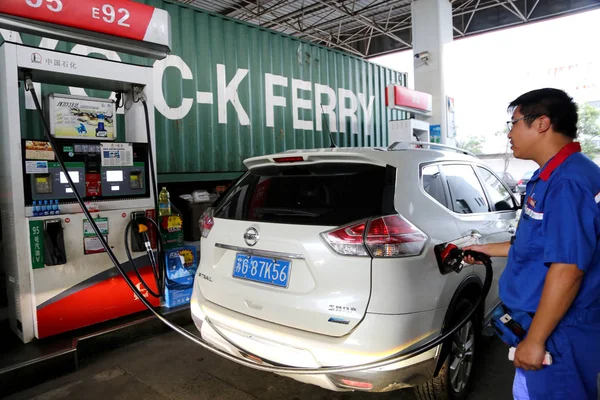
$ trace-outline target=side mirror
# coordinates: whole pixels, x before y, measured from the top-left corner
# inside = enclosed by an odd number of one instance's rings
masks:
[[[497,202],[494,206],[495,210],[498,211],[506,211],[513,210],[513,208],[508,201],[504,200]]]

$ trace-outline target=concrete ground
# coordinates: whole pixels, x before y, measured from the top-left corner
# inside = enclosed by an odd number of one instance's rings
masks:
[[[254,370],[235,364],[209,352],[173,332],[168,332],[130,345],[97,355],[73,373],[13,395],[7,398],[12,400],[23,399],[49,400],[68,399],[102,400],[106,399],[159,400],[175,399],[180,400],[196,399],[205,400],[366,400],[385,400],[389,399],[408,400],[415,398],[411,389],[388,393],[377,394],[354,392],[338,393],[328,391],[312,385],[303,384],[288,378]],[[483,351],[470,400],[500,400],[511,398],[512,379],[514,374],[512,363],[507,360],[507,347],[496,338],[484,338],[482,346]],[[188,331],[197,332],[194,326],[187,326]]]

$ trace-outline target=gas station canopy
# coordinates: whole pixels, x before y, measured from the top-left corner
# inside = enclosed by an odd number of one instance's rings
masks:
[[[370,57],[411,48],[412,36],[411,0],[174,0],[178,2],[211,11],[350,53],[362,57]],[[599,0],[448,0],[452,2],[454,34],[455,39],[471,35],[575,13],[600,7]]]

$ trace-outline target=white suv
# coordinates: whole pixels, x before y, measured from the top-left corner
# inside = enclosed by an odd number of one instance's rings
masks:
[[[479,159],[460,150],[427,144],[396,143],[388,148],[342,148],[293,151],[246,159],[247,171],[202,221],[201,259],[191,303],[192,316],[204,339],[233,355],[256,360],[255,356],[288,366],[303,367],[354,365],[375,361],[434,338],[466,314],[479,295],[486,269],[468,264],[460,274],[441,275],[434,252],[434,245],[470,236],[482,243],[509,240],[515,229],[518,205],[509,189]],[[379,392],[414,386],[420,398],[464,398],[468,393],[478,334],[498,298],[497,280],[505,266],[505,258],[493,259],[494,281],[483,308],[448,343],[413,358],[381,368],[341,374],[285,375],[335,391],[356,390]]]

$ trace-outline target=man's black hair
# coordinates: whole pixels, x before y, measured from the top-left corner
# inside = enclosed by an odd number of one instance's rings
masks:
[[[546,116],[550,119],[553,130],[573,139],[577,137],[577,125],[578,119],[577,106],[569,95],[565,92],[561,90],[552,88],[545,88],[527,92],[511,102],[508,108],[509,112],[513,112],[519,106],[521,114],[525,117],[532,117],[524,120],[530,126],[534,119],[541,116]]]

